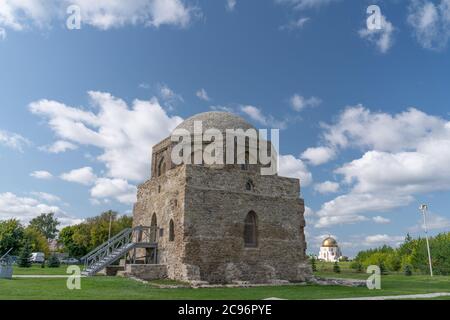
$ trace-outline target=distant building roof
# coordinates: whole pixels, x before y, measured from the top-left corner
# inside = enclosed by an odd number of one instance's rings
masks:
[[[331,237],[327,237],[327,238],[323,240],[322,245],[322,247],[338,247],[337,241],[333,238]]]

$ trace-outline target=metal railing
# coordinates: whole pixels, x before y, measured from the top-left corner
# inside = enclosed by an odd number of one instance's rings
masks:
[[[129,233],[132,229],[133,228],[126,228],[111,238],[107,241],[103,243],[97,247],[81,258],[79,259],[82,261],[86,260],[89,257],[108,246],[111,242],[113,242],[117,239],[121,237],[125,234]]]
[[[10,248],[1,258],[0,256],[0,260],[2,260],[7,257],[9,253],[14,249],[12,248]]]
[[[135,248],[138,243],[150,243],[153,235],[152,227],[137,226],[139,227],[129,228],[125,229],[104,243],[93,250],[88,254],[81,258],[84,263],[84,270],[83,272],[89,275],[94,274],[115,261],[122,256],[126,255],[129,251]]]

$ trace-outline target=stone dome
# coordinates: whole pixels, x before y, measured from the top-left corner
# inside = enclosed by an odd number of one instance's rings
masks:
[[[193,133],[194,129],[194,121],[202,121],[202,126],[203,132],[208,129],[214,128],[219,130],[223,133],[225,133],[227,129],[240,129],[247,130],[254,127],[241,117],[228,112],[212,111],[197,114],[187,119],[177,126],[175,129],[185,129],[192,133]]]
[[[337,242],[334,238],[330,237],[327,237],[327,238],[323,240],[322,245],[322,247],[337,247],[338,245],[337,246]]]

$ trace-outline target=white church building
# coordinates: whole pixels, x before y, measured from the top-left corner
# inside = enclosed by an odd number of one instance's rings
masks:
[[[339,260],[342,256],[342,254],[340,249],[335,239],[329,236],[325,239],[324,239],[320,248],[318,259],[321,260],[329,262],[334,262],[339,261]]]

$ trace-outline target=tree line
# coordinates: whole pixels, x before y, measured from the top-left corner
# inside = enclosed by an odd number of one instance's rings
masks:
[[[109,236],[110,222],[111,220],[111,237],[124,229],[132,226],[132,217],[119,215],[117,212],[111,210],[102,213],[98,216],[90,218],[79,224],[58,229],[60,223],[53,213],[44,213],[33,219],[25,226],[17,219],[12,219],[0,221],[0,255],[12,248],[11,255],[21,255],[22,251],[31,252],[43,252],[48,258],[50,255],[49,240],[56,240],[60,248],[56,251],[66,253],[71,257],[79,258],[107,240]]]
[[[406,275],[410,275],[414,273],[429,274],[428,254],[427,252],[426,239],[420,237],[414,240],[408,233],[403,243],[396,249],[386,245],[378,248],[365,250],[359,252],[351,263],[350,267],[358,271],[364,270],[370,265],[378,265],[383,273],[390,272],[402,272]],[[440,275],[450,275],[450,232],[446,232],[429,238],[433,269],[434,273]]]
[[[101,244],[107,241],[109,237],[109,232],[110,220],[111,222],[111,237],[120,232],[124,229],[132,227],[132,217],[126,216],[125,215],[121,216],[116,212],[112,211],[107,211],[98,216],[86,219],[86,221],[80,224],[66,227],[61,230],[59,234],[59,242],[63,245],[64,249],[69,255],[69,256],[78,258],[83,256]]]

